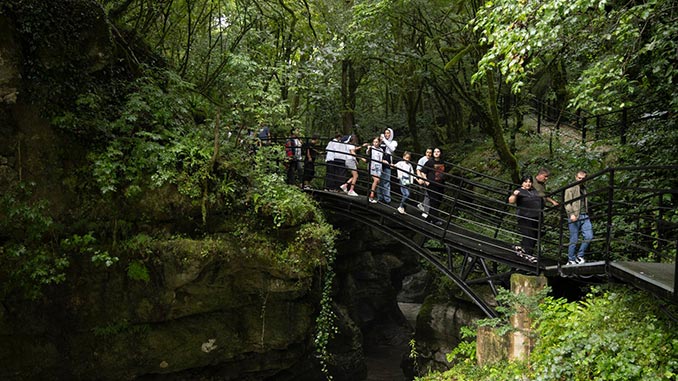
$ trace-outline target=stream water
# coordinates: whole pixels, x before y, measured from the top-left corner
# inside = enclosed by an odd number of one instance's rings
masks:
[[[393,345],[386,344],[365,348],[365,354],[368,373],[366,381],[408,381],[401,368],[401,361],[409,352],[409,347],[407,342],[392,344]],[[411,327],[415,327],[416,319],[418,312],[422,305],[415,303],[398,303],[400,309],[409,322]]]

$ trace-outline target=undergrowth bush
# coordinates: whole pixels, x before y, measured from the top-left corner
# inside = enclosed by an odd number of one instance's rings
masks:
[[[657,301],[646,294],[623,287],[610,286],[606,288],[594,288],[583,301],[569,302],[561,298],[546,297],[536,310],[531,311],[535,321],[536,344],[526,361],[504,361],[479,367],[474,360],[476,343],[471,342],[459,347],[451,354],[450,359],[459,361],[449,370],[441,373],[432,373],[417,379],[421,381],[508,380],[570,381],[609,380],[639,381],[652,380],[675,380],[678,375],[678,332],[673,321],[661,309]],[[676,308],[669,312],[675,315]]]
[[[547,298],[541,306],[541,316],[536,323],[539,340],[531,358],[535,380],[666,380],[675,379],[678,368],[678,336],[674,323],[661,319],[657,301],[635,291],[624,289],[610,290],[594,289],[584,301],[569,303],[561,299]]]

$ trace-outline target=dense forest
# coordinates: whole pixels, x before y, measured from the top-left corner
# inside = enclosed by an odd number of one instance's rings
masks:
[[[313,349],[326,376],[334,316],[330,309],[335,234],[318,207],[297,189],[284,184],[283,147],[275,144],[253,150],[253,134],[267,125],[275,138],[284,138],[294,129],[305,135],[357,134],[364,143],[390,127],[399,139],[398,151],[423,152],[426,147],[441,147],[447,161],[518,183],[521,175],[545,166],[552,170],[555,185],[571,183],[574,171],[584,168],[592,172],[611,166],[676,165],[678,99],[678,4],[672,0],[619,1],[568,0],[471,1],[398,0],[20,0],[0,2],[0,288],[0,319],[32,303],[53,301],[61,288],[78,289],[80,274],[96,273],[102,283],[133,284],[140,292],[158,276],[158,252],[199,252],[198,260],[225,249],[227,262],[239,256],[231,247],[248,247],[275,255],[255,260],[289,276],[290,284],[309,283],[308,315],[313,315]],[[480,370],[463,361],[447,375],[428,375],[434,379],[517,379],[526,374],[542,379],[586,379],[620,363],[569,369],[566,362],[556,371],[546,365],[560,348],[553,342],[573,340],[553,323],[572,313],[594,325],[620,327],[647,312],[645,323],[618,340],[638,340],[637,353],[657,349],[656,359],[614,374],[620,379],[675,379],[678,344],[674,328],[645,298],[625,292],[595,290],[585,306],[550,298],[538,309],[545,346],[536,348],[533,367],[523,363]],[[676,189],[675,178],[629,179]],[[106,337],[128,326],[95,326]],[[474,351],[461,345],[456,354],[472,360]],[[618,320],[608,321],[607,309],[619,312]],[[120,322],[139,312],[119,311]],[[8,348],[1,348],[0,358],[8,359]],[[570,319],[574,336],[580,323]],[[596,346],[603,353],[616,344]],[[637,352],[622,352],[628,361]],[[644,374],[649,367],[664,373]],[[610,360],[601,353],[598,365]]]

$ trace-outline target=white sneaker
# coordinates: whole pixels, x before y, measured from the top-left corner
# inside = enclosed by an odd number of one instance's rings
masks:
[[[421,216],[422,218],[426,219],[428,218],[428,214],[426,213],[422,213]]]
[[[569,260],[566,264],[567,265],[574,265],[578,264],[576,260],[572,261],[573,260]]]
[[[586,262],[584,258],[583,257],[579,257],[576,259],[576,263],[579,264],[584,264]]]
[[[400,214],[406,214],[405,209],[402,207],[398,207],[397,209]]]
[[[349,193],[348,191],[347,184],[342,184],[340,187],[340,188],[343,192],[348,194]]]
[[[369,198],[368,200],[369,202],[374,204],[378,202],[377,200],[373,198]]]
[[[425,210],[423,205],[422,203],[418,203],[417,206],[417,208],[423,212]]]
[[[353,190],[351,190],[346,193],[350,196],[360,196]]]

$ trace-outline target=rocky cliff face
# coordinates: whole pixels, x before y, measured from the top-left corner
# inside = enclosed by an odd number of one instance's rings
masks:
[[[129,277],[130,269],[122,266],[94,266],[90,256],[72,256],[63,282],[45,288],[43,297],[33,300],[5,290],[3,276],[19,269],[6,269],[0,276],[0,380],[60,379],[90,379],[113,380],[136,379],[193,379],[218,374],[218,379],[263,379],[271,377],[291,377],[299,367],[312,379],[320,374],[313,356],[313,333],[319,302],[317,273],[284,268],[271,262],[268,256],[276,244],[275,239],[247,247],[229,232],[215,229],[212,235],[194,238],[169,236],[155,239],[144,245],[143,253],[130,250],[125,254],[144,264],[148,272],[147,279]],[[16,20],[39,8],[40,1],[23,9],[0,6],[0,194],[22,182],[35,184],[28,204],[46,200],[49,207],[46,212],[53,224],[71,223],[83,215],[85,198],[74,185],[88,149],[77,138],[54,129],[42,112],[51,89],[45,85],[67,86],[78,83],[78,75],[101,72],[112,57],[111,31],[97,2],[73,0],[55,8],[66,14],[49,14],[50,18],[68,24],[72,34],[61,39],[56,31],[42,30],[43,36],[58,36],[52,40],[32,40],[26,25]],[[101,201],[102,208],[90,206],[92,223],[105,220],[107,211],[119,207],[135,209],[135,217],[143,216],[145,225],[170,225],[182,218],[199,218],[200,210],[171,189],[161,189],[140,200],[139,204],[122,206]],[[68,78],[68,69],[75,66],[86,69]],[[0,244],[11,237],[7,231],[0,233]],[[0,211],[0,219],[15,218],[5,211]],[[62,45],[62,41],[71,41],[73,45]]]
[[[205,255],[205,242],[184,239],[157,244],[157,258],[150,270],[152,276],[149,282],[131,281],[124,272],[97,271],[82,264],[68,275],[71,282],[54,289],[49,300],[19,303],[5,301],[0,320],[0,358],[4,364],[1,371],[3,379],[133,379],[161,375],[166,379],[190,379],[189,375],[204,369],[219,373],[221,380],[242,379],[246,375],[262,379],[292,367],[312,351],[311,342],[318,297],[311,294],[313,278],[310,274],[286,274],[276,270],[255,255],[235,259],[233,251],[240,255],[237,242],[226,240],[209,248],[209,255]]]
[[[340,373],[341,380],[361,380],[366,376],[365,357],[368,351],[382,350],[384,346],[393,348],[406,347],[412,333],[412,329],[397,305],[397,295],[401,288],[403,279],[408,275],[418,272],[420,268],[417,255],[405,249],[390,237],[353,220],[347,220],[330,216],[330,220],[342,231],[337,244],[338,255],[336,263],[337,278],[334,298],[341,316],[340,332],[332,343],[331,348],[338,363],[343,363],[345,368],[352,370],[354,374]],[[396,369],[401,368],[399,363],[388,364]],[[406,350],[401,354],[406,355]]]

